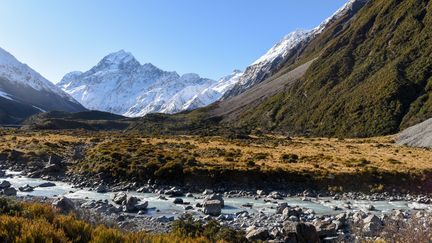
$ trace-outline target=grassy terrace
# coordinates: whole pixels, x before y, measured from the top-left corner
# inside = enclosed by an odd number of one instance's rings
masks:
[[[224,182],[233,184],[278,183],[281,187],[309,183],[312,188],[337,190],[354,189],[377,191],[389,189],[393,186],[428,191],[429,174],[432,170],[432,150],[406,147],[394,144],[392,137],[382,137],[365,139],[292,138],[268,136],[234,140],[218,137],[177,136],[157,137],[148,137],[134,134],[74,131],[54,132],[25,132],[13,130],[2,130],[0,141],[0,160],[6,160],[10,163],[19,163],[26,166],[39,164],[43,161],[47,161],[51,154],[61,155],[67,162],[67,169],[77,174],[103,174],[101,177],[140,181],[150,179],[157,179],[171,183],[190,184],[202,183],[210,185]]]

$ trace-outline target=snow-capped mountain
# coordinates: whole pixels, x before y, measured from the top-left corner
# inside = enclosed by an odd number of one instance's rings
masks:
[[[183,110],[190,110],[205,106],[214,102],[220,99],[227,90],[229,90],[237,84],[242,76],[243,72],[239,70],[234,70],[233,73],[222,78],[216,83],[210,87],[207,88],[201,92],[197,94],[183,106]]]
[[[86,110],[78,102],[28,66],[20,62],[12,55],[0,47],[0,123],[12,123],[21,121],[29,116],[40,112],[55,110],[73,112]]]
[[[141,65],[131,54],[122,50],[121,51],[110,54],[102,59],[95,67],[86,72],[73,72],[66,75],[57,85],[76,99],[89,109],[101,110],[132,117],[142,116],[146,114],[158,112],[163,113],[174,113],[189,109],[210,104],[221,97],[221,91],[225,91],[225,87],[230,87],[232,80],[224,79],[218,82],[210,79],[203,78],[196,74],[185,74],[181,76],[174,72],[168,72],[160,69],[149,63]],[[214,89],[215,93],[208,93],[205,99],[197,96],[210,88]]]
[[[248,67],[246,69],[244,73],[236,85],[235,85],[223,95],[222,99],[226,99],[235,96],[264,81],[278,71],[284,60],[291,55],[294,55],[297,50],[303,45],[321,33],[332,23],[349,12],[365,4],[369,0],[349,0],[346,4],[336,11],[332,16],[328,18],[315,28],[311,30],[297,30],[287,35],[279,42],[275,45],[265,54]]]

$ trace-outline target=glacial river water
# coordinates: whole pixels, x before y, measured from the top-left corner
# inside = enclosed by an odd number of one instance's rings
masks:
[[[225,206],[222,212],[224,214],[231,214],[242,211],[247,211],[251,213],[263,212],[266,213],[275,213],[276,203],[286,202],[291,206],[298,206],[308,209],[312,209],[318,215],[335,215],[345,211],[356,211],[360,210],[367,211],[367,206],[374,205],[376,214],[387,213],[394,209],[402,209],[406,210],[419,209],[431,210],[432,206],[424,204],[402,201],[377,201],[355,200],[349,200],[351,209],[343,209],[348,200],[334,200],[332,198],[322,197],[318,199],[310,198],[310,201],[304,201],[299,197],[289,197],[282,200],[273,200],[276,202],[265,202],[263,198],[256,200],[252,198],[231,198],[225,197]],[[5,180],[9,181],[16,189],[27,184],[36,188],[31,192],[22,192],[18,191],[18,196],[37,196],[52,197],[65,196],[72,199],[96,200],[106,200],[110,201],[114,193],[110,192],[106,193],[98,193],[89,189],[78,189],[69,184],[62,182],[53,182],[57,186],[41,188],[36,186],[48,181],[47,180],[22,177],[19,172],[15,172],[7,171],[8,178],[0,178],[0,181]],[[162,215],[175,216],[184,212],[183,205],[177,205],[173,203],[173,199],[163,200],[158,198],[159,194],[147,193],[139,193],[131,191],[127,193],[149,202],[149,209],[147,214],[152,215]],[[203,201],[200,199],[181,197],[186,202],[190,202],[191,205]],[[241,206],[248,203],[253,204],[252,208]],[[341,210],[334,210],[334,206],[341,208]]]

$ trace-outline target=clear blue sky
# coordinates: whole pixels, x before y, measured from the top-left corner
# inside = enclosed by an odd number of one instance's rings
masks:
[[[308,29],[313,28],[344,4],[347,0],[304,0],[300,1],[286,0],[68,0],[0,0],[0,46],[14,55],[53,82],[58,82],[66,72],[77,70],[85,71],[91,68],[103,57],[109,53],[123,49],[130,52],[142,63],[150,62],[162,69],[182,73],[195,72],[205,77],[216,79],[236,69],[243,69],[262,55],[286,34],[296,29]]]

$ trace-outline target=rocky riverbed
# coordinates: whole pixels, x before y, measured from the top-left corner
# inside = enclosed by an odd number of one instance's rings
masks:
[[[432,208],[430,197],[423,195],[391,195],[386,193],[369,195],[358,193],[351,193],[328,195],[320,195],[316,193],[307,191],[303,193],[294,195],[284,192],[273,191],[267,192],[262,190],[252,191],[214,191],[210,189],[204,190],[200,193],[191,193],[180,187],[163,187],[149,184],[132,191],[133,185],[125,185],[126,188],[108,186],[101,183],[92,188],[82,188],[63,182],[51,181],[23,176],[18,173],[7,171],[0,180],[0,192],[7,196],[17,196],[25,200],[31,200],[35,198],[47,200],[62,211],[82,211],[101,221],[116,224],[124,229],[137,231],[142,230],[158,232],[167,232],[174,220],[186,214],[191,215],[196,220],[204,221],[217,220],[220,224],[245,231],[249,240],[285,240],[289,234],[300,237],[308,231],[307,235],[313,235],[328,240],[352,239],[359,232],[372,237],[379,234],[389,220],[407,220],[414,216],[419,217],[430,212]],[[352,232],[356,228],[358,232]]]

